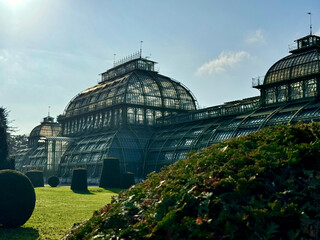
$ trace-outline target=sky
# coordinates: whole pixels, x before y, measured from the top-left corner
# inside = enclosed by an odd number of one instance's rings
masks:
[[[194,94],[201,108],[219,105],[227,102],[259,95],[259,90],[252,88],[252,78],[265,75],[267,71],[275,62],[288,55],[288,45],[294,44],[294,40],[309,34],[310,16],[306,13],[311,12],[313,33],[320,35],[320,0],[245,0],[241,1],[237,0],[163,0],[159,1],[145,0],[0,0],[0,106],[5,107],[9,112],[10,125],[16,129],[15,134],[29,134],[33,128],[39,124],[48,113],[55,118],[63,113],[70,100],[83,90],[96,84],[100,79],[100,73],[112,68],[114,59],[119,60],[139,50],[142,41],[142,55],[158,62],[156,69],[162,74],[173,78],[187,86]]]

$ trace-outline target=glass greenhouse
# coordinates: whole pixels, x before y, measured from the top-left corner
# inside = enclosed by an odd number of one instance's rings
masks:
[[[133,172],[137,182],[153,171],[158,171],[163,167],[185,157],[192,150],[198,150],[229,138],[245,135],[267,126],[278,124],[290,124],[299,121],[307,122],[320,120],[319,82],[320,78],[320,37],[313,35],[309,35],[296,41],[298,45],[290,51],[290,55],[278,61],[269,69],[264,78],[253,79],[253,86],[261,91],[261,96],[226,103],[222,105],[201,109],[197,109],[197,102],[190,90],[181,83],[171,78],[162,75],[155,71],[155,62],[141,57],[139,53],[117,63],[109,70],[101,74],[101,81],[96,85],[81,92],[70,101],[62,115],[58,116],[58,123],[50,122],[51,129],[53,125],[58,129],[53,130],[41,125],[37,126],[31,133],[29,139],[29,150],[23,149],[16,157],[17,167],[24,171],[31,169],[41,169],[48,174],[56,173],[64,183],[70,183],[73,168],[83,167],[87,169],[89,183],[97,185],[101,172],[103,159],[110,157],[118,158],[120,162],[120,168],[122,172]]]

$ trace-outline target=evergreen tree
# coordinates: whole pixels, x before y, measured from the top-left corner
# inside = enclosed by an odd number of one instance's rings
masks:
[[[7,134],[7,130],[8,126],[7,125],[7,112],[5,108],[1,107],[0,110],[0,169],[2,169],[6,168],[7,164],[8,156],[8,151]]]

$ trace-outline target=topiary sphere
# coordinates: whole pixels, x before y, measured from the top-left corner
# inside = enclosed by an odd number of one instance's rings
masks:
[[[87,191],[87,172],[85,168],[76,168],[78,169],[74,169],[73,172],[71,187],[71,190],[78,191]]]
[[[48,183],[51,187],[55,187],[59,185],[60,181],[58,177],[56,176],[52,176],[48,178]]]
[[[24,224],[31,216],[33,212],[35,206],[36,198],[34,189],[32,184],[28,177],[20,172],[13,170],[0,170],[0,226],[8,228],[13,228],[18,227]]]
[[[44,185],[43,172],[38,170],[31,170],[27,172],[26,171],[26,176],[29,178],[32,183],[34,187],[44,187]]]

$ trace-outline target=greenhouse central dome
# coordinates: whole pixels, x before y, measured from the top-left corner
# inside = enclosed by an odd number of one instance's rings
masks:
[[[68,105],[63,116],[59,116],[63,124],[64,134],[68,135],[73,133],[74,128],[78,130],[87,130],[100,124],[108,126],[114,126],[126,124],[145,125],[154,125],[156,118],[166,116],[175,113],[179,113],[191,110],[196,110],[196,100],[192,93],[184,86],[180,83],[168,77],[161,75],[154,70],[155,62],[142,58],[137,54],[126,60],[118,62],[115,67],[101,74],[102,78],[100,83],[83,91],[74,98]],[[90,114],[90,123],[94,119],[92,127],[86,120]],[[77,116],[81,118],[74,123],[73,119]],[[111,111],[103,111],[107,109]],[[71,119],[66,121],[63,119]]]

